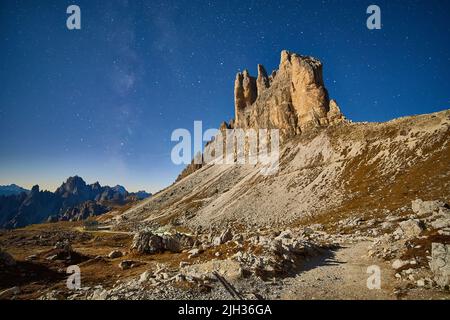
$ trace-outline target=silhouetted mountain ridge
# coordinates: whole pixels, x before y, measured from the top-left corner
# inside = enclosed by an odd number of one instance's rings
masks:
[[[4,185],[0,186],[0,196],[17,195],[23,192],[26,193],[27,193],[30,191],[15,184],[12,184],[8,185]]]
[[[41,191],[38,185],[35,185],[28,193],[24,192],[17,194],[11,194],[4,196],[0,196],[0,228],[15,228],[37,223],[48,221],[53,221],[82,220],[92,216],[102,214],[109,211],[112,207],[143,199],[151,195],[142,190],[137,193],[130,193],[123,186],[117,185],[115,187],[105,186],[101,186],[98,182],[88,185],[80,176],[74,176],[68,178],[55,192],[45,191]]]

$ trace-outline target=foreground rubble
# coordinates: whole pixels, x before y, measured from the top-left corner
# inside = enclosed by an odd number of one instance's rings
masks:
[[[131,234],[78,235],[65,231],[60,234],[65,237],[52,237],[56,242],[48,242],[48,249],[25,253],[24,257],[18,259],[12,254],[0,251],[1,262],[11,272],[25,274],[33,270],[36,280],[42,278],[36,268],[41,268],[47,278],[51,275],[55,278],[38,292],[38,299],[231,299],[280,299],[345,298],[382,299],[449,297],[449,251],[450,237],[447,233],[450,215],[448,206],[444,202],[416,200],[408,207],[374,217],[361,214],[324,224],[314,223],[304,226],[284,228],[256,227],[244,228],[238,224],[230,224],[222,228],[198,229],[191,232],[182,232],[175,227],[153,228],[143,225],[141,230]],[[365,269],[374,264],[381,268],[383,283],[382,291],[370,291],[366,286],[367,273]],[[78,264],[82,273],[82,288],[70,290],[65,287],[67,266]],[[22,284],[16,285],[12,283],[0,290],[1,299],[22,299],[31,290]],[[103,251],[92,250],[100,245],[108,245]],[[107,236],[117,242],[101,240]],[[34,237],[22,240],[26,242],[35,241]],[[346,291],[338,290],[338,286],[344,286]],[[44,265],[51,269],[43,269]]]
[[[366,220],[358,217],[339,221],[336,225],[338,233],[333,234],[323,231],[323,226],[317,224],[306,227],[291,228],[283,230],[260,229],[241,232],[230,226],[216,236],[212,233],[198,233],[194,235],[183,235],[179,233],[158,235],[147,230],[136,234],[131,249],[147,255],[162,251],[178,252],[182,251],[188,254],[187,259],[174,268],[158,264],[155,270],[148,270],[127,282],[118,283],[111,290],[100,287],[88,288],[66,298],[71,299],[234,299],[233,293],[216,276],[222,277],[246,299],[276,298],[284,295],[286,287],[293,286],[298,276],[302,274],[308,261],[327,254],[342,247],[349,247],[353,243],[373,243],[367,247],[366,256],[385,261],[397,280],[393,283],[392,298],[404,296],[408,291],[419,290],[443,290],[442,295],[447,296],[449,279],[449,239],[446,233],[450,220],[450,211],[445,203],[438,201],[425,201],[417,200],[412,202],[412,214],[403,215],[387,214],[385,219]],[[346,233],[345,229],[359,227],[359,232]],[[427,241],[431,242],[430,249],[425,249]],[[433,242],[439,239],[446,243]],[[425,241],[423,245],[413,244]],[[340,281],[338,276],[332,281]],[[320,284],[321,278],[315,280]]]

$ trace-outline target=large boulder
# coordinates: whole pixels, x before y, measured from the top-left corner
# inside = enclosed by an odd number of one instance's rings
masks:
[[[135,251],[139,253],[152,254],[160,252],[168,251],[173,252],[179,252],[185,249],[193,247],[194,240],[192,237],[182,233],[168,234],[159,235],[154,233],[150,231],[141,231],[135,235],[132,243],[131,250]]]
[[[450,245],[446,244],[438,243],[432,243],[432,259],[430,263],[430,267],[434,275],[434,279],[438,285],[444,288],[449,287],[450,283]]]
[[[164,250],[166,250],[172,252],[180,252],[185,249],[190,248],[191,248],[194,243],[194,239],[192,237],[182,233],[178,233],[172,234],[164,234],[162,237],[163,244]]]
[[[400,225],[399,223],[401,229],[406,237],[408,238],[415,237],[420,235],[424,229],[423,225],[420,220],[412,219],[401,222]]]
[[[146,253],[151,254],[163,251],[164,247],[163,246],[162,238],[160,236],[153,233],[149,231],[141,231],[136,234],[133,239],[131,250],[135,251],[139,253]]]
[[[439,211],[439,208],[441,208],[445,206],[445,205],[446,204],[441,201],[422,201],[421,199],[417,199],[413,201],[412,202],[412,208],[413,212],[419,215],[424,215]]]

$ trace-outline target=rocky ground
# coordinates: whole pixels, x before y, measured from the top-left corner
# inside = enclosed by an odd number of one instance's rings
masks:
[[[165,228],[155,229],[144,228],[136,233],[119,232],[104,230],[86,230],[78,223],[57,223],[52,231],[42,225],[1,233],[0,239],[3,249],[0,254],[2,267],[0,275],[0,298],[5,299],[238,299],[449,299],[450,261],[450,210],[447,204],[439,201],[427,201],[415,200],[410,207],[387,213],[384,218],[368,219],[356,217],[335,222],[283,229],[269,228],[245,229],[235,223],[220,233],[198,230],[191,232]],[[79,265],[81,272],[81,288],[72,291],[66,287],[66,268],[70,265]],[[376,266],[380,272],[380,288],[369,289],[367,285],[371,266]]]

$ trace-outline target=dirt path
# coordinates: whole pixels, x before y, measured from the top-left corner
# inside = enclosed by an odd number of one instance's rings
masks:
[[[295,278],[285,280],[285,284],[279,298],[284,299],[395,299],[393,292],[394,275],[392,269],[386,263],[371,259],[367,255],[367,248],[371,242],[360,242],[358,243],[345,245],[341,248],[327,254],[315,258],[307,262],[304,270]],[[379,266],[381,273],[381,288],[369,290],[367,286],[367,279],[372,275],[367,272],[367,268],[373,265]]]

